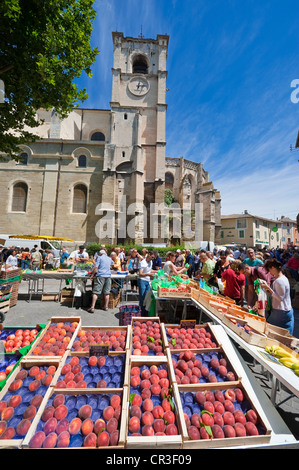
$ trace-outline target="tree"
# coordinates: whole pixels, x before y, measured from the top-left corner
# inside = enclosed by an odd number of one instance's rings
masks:
[[[5,99],[0,105],[0,151],[14,159],[19,159],[19,144],[35,140],[37,136],[25,130],[25,125],[33,128],[42,123],[37,119],[36,111],[41,108],[48,109],[55,108],[56,113],[62,118],[66,117],[70,111],[79,105],[79,101],[84,101],[87,97],[86,89],[81,89],[74,83],[74,79],[79,77],[83,71],[91,77],[91,66],[94,62],[98,52],[97,48],[92,49],[90,43],[93,21],[96,15],[95,11],[92,6],[95,0],[1,0],[0,7],[0,79],[4,85]]]
[[[164,201],[166,205],[166,206],[170,206],[172,203],[176,202],[176,200],[171,189],[167,188],[168,189],[165,189],[164,197]]]

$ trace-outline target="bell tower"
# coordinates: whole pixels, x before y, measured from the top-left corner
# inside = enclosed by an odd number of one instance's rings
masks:
[[[162,242],[160,230],[153,235],[150,226],[150,204],[155,203],[162,207],[164,203],[165,175],[166,119],[166,80],[167,76],[166,63],[169,37],[165,35],[157,35],[157,39],[146,39],[141,34],[138,38],[124,37],[123,33],[113,32],[114,57],[112,72],[112,85],[110,137],[105,149],[103,172],[104,176],[103,180],[102,201],[114,206],[116,214],[122,214],[126,209],[126,225],[131,227],[130,233],[124,233],[124,218],[121,224],[116,225],[115,243],[129,238],[134,238],[135,243],[154,242]],[[132,237],[132,230],[136,234]]]

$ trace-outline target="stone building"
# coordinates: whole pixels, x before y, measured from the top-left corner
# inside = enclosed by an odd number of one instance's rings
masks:
[[[163,214],[165,188],[171,188],[176,199],[194,209],[195,203],[202,203],[203,224],[203,240],[216,241],[220,236],[220,194],[214,187],[202,165],[180,158],[166,158],[166,94],[168,35],[159,35],[154,39],[124,37],[119,31],[112,34],[114,49],[114,58],[112,72],[112,95],[109,110],[75,108],[66,119],[60,120],[55,111],[37,110],[37,117],[44,121],[33,131],[41,138],[34,142],[21,146],[21,162],[8,159],[0,163],[0,185],[2,197],[2,212],[0,233],[15,234],[36,234],[71,238],[79,242],[105,241],[119,244],[132,237],[135,243],[167,243],[161,230]],[[149,229],[154,219],[159,229],[153,232]]]

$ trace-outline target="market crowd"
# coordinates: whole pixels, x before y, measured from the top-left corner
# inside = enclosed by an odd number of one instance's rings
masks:
[[[108,310],[109,296],[111,289],[111,271],[126,271],[135,275],[131,282],[131,288],[136,290],[139,295],[139,304],[143,315],[148,315],[143,302],[150,288],[151,282],[159,270],[163,269],[163,274],[167,276],[175,276],[183,273],[214,291],[232,299],[239,305],[258,311],[259,302],[258,293],[262,291],[266,294],[267,302],[266,318],[269,323],[285,328],[292,334],[294,327],[294,318],[291,300],[291,288],[293,284],[299,281],[299,252],[296,248],[280,249],[257,249],[251,248],[223,249],[215,248],[213,252],[201,249],[191,253],[190,249],[183,250],[169,251],[164,261],[158,252],[143,248],[140,252],[135,248],[131,248],[126,252],[123,247],[114,247],[109,254],[104,244],[91,260],[83,244],[78,249],[70,253],[63,247],[59,259],[55,259],[51,250],[40,250],[37,245],[32,249],[15,247],[5,248],[0,246],[0,265],[16,267],[23,269],[53,269],[58,266],[65,267],[72,263],[91,263],[92,301],[88,312],[93,313],[98,296],[104,295],[104,310]]]

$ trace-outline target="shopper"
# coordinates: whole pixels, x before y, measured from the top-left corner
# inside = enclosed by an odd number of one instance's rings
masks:
[[[242,260],[236,260],[231,263],[225,271],[221,274],[221,278],[225,281],[224,295],[229,297],[235,301],[237,305],[243,306],[244,302],[245,286],[245,274],[244,276],[245,268],[245,264],[240,261]]]
[[[67,249],[63,247],[62,250],[60,258],[60,265],[62,268],[65,264],[66,266],[66,262],[69,256],[69,253],[65,250]]]
[[[103,293],[104,295],[104,308],[103,310],[107,311],[108,309],[110,292],[111,288],[111,265],[113,262],[111,258],[107,256],[106,250],[101,250],[93,268],[90,278],[93,282],[92,297],[92,302],[91,306],[87,312],[94,313],[96,301]]]
[[[275,259],[266,260],[265,266],[266,270],[275,278],[271,288],[265,280],[260,280],[260,285],[271,297],[272,305],[270,314],[267,319],[267,322],[273,325],[287,329],[291,336],[293,334],[294,326],[294,317],[290,294],[290,286],[288,278],[283,274],[282,269],[283,267],[281,263]]]
[[[6,265],[10,266],[14,268],[16,268],[18,267],[18,263],[17,252],[14,248],[11,253],[6,260]]]
[[[159,271],[157,270],[162,269],[162,265],[163,266],[161,257],[159,255],[158,251],[154,251],[153,254],[153,261],[152,259],[153,270]]]
[[[31,254],[31,269],[35,271],[39,269],[42,260],[42,256],[39,250],[37,249],[35,249]]]
[[[150,289],[150,282],[152,278],[155,273],[152,268],[152,261],[154,256],[152,251],[148,251],[145,258],[140,261],[138,274],[139,278],[139,305],[142,315],[147,317],[148,313],[144,305],[144,301],[147,293]]]
[[[169,252],[167,258],[168,258],[164,265],[164,273],[165,275],[170,277],[176,275],[178,275],[187,270],[186,269],[184,266],[180,268],[177,268],[175,264],[176,254],[173,252]]]

